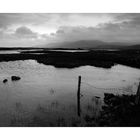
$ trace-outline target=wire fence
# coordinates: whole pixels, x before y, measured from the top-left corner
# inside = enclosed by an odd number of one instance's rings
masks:
[[[82,80],[81,85],[81,90],[85,93],[83,89],[84,89],[85,86],[87,86],[87,88],[90,88],[90,92],[95,92],[95,89],[97,92],[97,90],[101,92],[117,93],[119,94],[123,93],[124,94],[136,94],[136,90],[138,86],[138,84],[133,83],[133,84],[120,87],[116,87],[104,88],[95,86],[92,84],[85,82]]]
[[[87,81],[83,78],[82,80],[80,75],[78,78],[78,84],[77,101],[77,112],[78,116],[81,116],[81,111],[82,109],[82,114],[89,112],[92,112],[92,116],[94,111],[94,116],[95,118],[99,115],[101,110],[102,110],[102,105],[104,104],[104,100],[103,95],[105,95],[101,93],[110,93],[117,94],[115,93],[122,94],[136,94],[138,88],[138,84],[136,82],[128,85],[128,84],[120,87],[116,86],[117,87],[98,87],[90,83],[86,82]],[[84,104],[86,107],[86,109],[84,109]],[[84,98],[80,98],[83,97],[84,95]]]

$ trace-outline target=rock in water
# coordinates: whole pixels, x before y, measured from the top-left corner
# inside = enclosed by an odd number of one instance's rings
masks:
[[[18,76],[11,76],[11,80],[14,81],[15,81],[22,79]]]
[[[6,79],[4,79],[3,82],[4,83],[8,82],[8,80]]]

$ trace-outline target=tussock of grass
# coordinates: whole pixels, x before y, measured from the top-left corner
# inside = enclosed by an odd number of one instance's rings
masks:
[[[117,95],[109,94],[105,93],[104,101],[105,105],[101,108],[103,109],[99,118],[98,119],[99,126],[140,126],[140,106],[135,103],[135,101],[136,95]]]

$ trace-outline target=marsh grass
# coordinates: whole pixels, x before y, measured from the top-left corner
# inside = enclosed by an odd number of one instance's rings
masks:
[[[104,99],[105,105],[101,108],[103,109],[99,118],[98,119],[99,126],[132,126],[140,126],[140,106],[135,103],[136,95],[117,95],[105,93]]]
[[[102,104],[102,101],[98,98],[92,98],[90,102],[85,106],[85,110],[87,110],[87,112],[82,112],[81,117],[75,116],[69,116],[69,114],[68,113],[66,117],[63,113],[64,112],[60,112],[56,109],[59,107],[63,108],[59,102],[55,101],[54,101],[48,106],[47,106],[40,104],[37,105],[35,111],[29,116],[30,115],[25,115],[28,111],[25,112],[24,106],[20,102],[16,102],[15,104],[15,108],[16,112],[12,117],[10,126],[29,126],[34,127],[32,126],[41,127],[81,127],[85,126],[89,127],[104,126],[140,126],[140,106],[135,103],[135,101],[136,95],[116,95],[108,93],[104,93],[104,104]],[[71,110],[75,109],[75,105],[72,105],[68,107],[70,111]]]

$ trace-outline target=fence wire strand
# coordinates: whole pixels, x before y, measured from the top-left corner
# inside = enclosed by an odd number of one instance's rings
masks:
[[[93,86],[93,85],[86,82],[83,82],[82,80],[81,85],[81,86],[84,85],[86,85],[90,87],[91,88],[98,90],[107,91],[105,92],[109,91],[113,93],[113,92],[117,93],[116,92],[131,93],[134,94],[135,92],[133,90],[133,85],[129,85],[126,87],[122,87],[114,88],[116,87],[110,88],[104,88]]]

